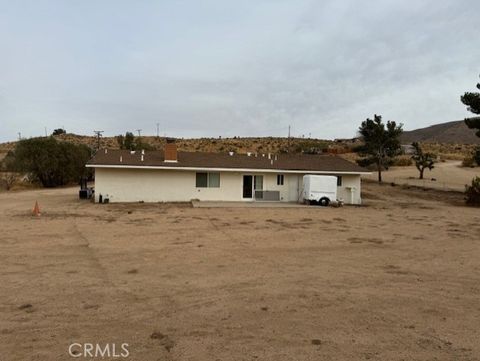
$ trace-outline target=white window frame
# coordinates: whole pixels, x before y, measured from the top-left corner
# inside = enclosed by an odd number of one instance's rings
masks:
[[[283,186],[284,184],[284,174],[277,174],[277,185],[279,186]]]

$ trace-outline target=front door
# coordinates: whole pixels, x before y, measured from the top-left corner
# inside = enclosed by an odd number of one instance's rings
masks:
[[[252,175],[244,175],[243,178],[243,198],[247,198],[251,199],[253,196],[253,189],[252,184],[253,186],[253,180]]]

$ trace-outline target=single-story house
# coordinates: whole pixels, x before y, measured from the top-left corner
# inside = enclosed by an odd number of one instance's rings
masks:
[[[201,201],[257,201],[274,200],[286,202],[302,202],[303,176],[307,174],[330,175],[337,176],[337,197],[347,204],[361,204],[361,175],[370,173],[357,165],[335,155],[277,154],[261,154],[255,153],[239,154],[233,153],[177,152],[175,141],[168,141],[164,151],[99,150],[86,166],[95,169],[95,201],[99,201],[100,197],[111,202],[179,202],[197,199]]]

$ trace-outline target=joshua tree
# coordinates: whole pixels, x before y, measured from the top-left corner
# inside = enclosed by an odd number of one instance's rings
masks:
[[[383,123],[380,115],[374,115],[374,119],[367,119],[363,121],[359,129],[359,132],[363,140],[364,144],[357,148],[359,155],[366,157],[359,162],[362,165],[366,165],[375,164],[378,172],[378,181],[382,183],[382,169],[386,168],[390,165],[393,158],[400,154],[401,148],[399,136],[403,133],[402,124],[397,125],[395,121],[389,121],[385,124]]]
[[[424,173],[425,169],[433,170],[436,156],[432,153],[424,153],[419,143],[414,141],[412,144],[415,150],[413,156],[412,154],[412,159],[415,163],[416,167],[419,171],[419,179],[424,179]]]
[[[462,103],[466,105],[469,111],[475,114],[480,114],[480,93],[476,92],[466,92],[461,98]],[[475,117],[473,118],[469,118],[465,119],[465,123],[469,128],[477,130],[476,135],[480,137],[480,117]],[[480,90],[480,82],[475,86]]]

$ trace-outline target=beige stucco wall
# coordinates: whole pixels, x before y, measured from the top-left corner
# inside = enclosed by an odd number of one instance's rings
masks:
[[[278,190],[280,194],[280,200],[294,202],[301,201],[300,197],[302,189],[302,178],[304,174],[285,174],[284,185],[277,185],[277,173],[245,172],[220,172],[220,188],[195,188],[196,173],[192,171],[143,169],[95,168],[95,198],[97,202],[100,194],[109,198],[110,202],[172,202],[189,201],[193,199],[216,201],[246,201],[242,198],[243,182],[243,174],[264,175],[264,190]],[[338,198],[350,204],[352,200],[350,192],[346,187],[356,187],[353,197],[353,204],[361,204],[360,191],[360,175],[343,175],[343,184],[338,190]]]

